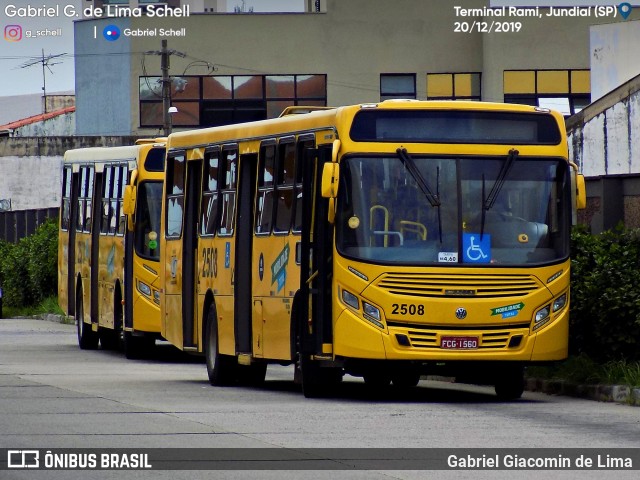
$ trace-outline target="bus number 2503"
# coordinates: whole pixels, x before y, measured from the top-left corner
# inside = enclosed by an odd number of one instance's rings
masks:
[[[424,315],[424,305],[408,304],[392,304],[392,314],[397,315]]]

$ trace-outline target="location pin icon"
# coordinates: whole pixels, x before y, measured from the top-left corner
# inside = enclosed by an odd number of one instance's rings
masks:
[[[618,10],[621,16],[626,20],[629,16],[632,10],[632,7],[630,3],[625,2],[618,5]]]

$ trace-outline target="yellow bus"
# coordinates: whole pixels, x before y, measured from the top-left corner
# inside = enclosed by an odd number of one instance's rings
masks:
[[[494,384],[498,397],[517,398],[523,393],[523,370],[527,364],[565,359],[568,348],[570,230],[577,206],[585,203],[583,178],[568,160],[564,119],[556,112],[528,106],[469,102],[392,101],[299,113],[295,108],[276,119],[170,134],[167,143],[166,179],[161,232],[161,335],[181,349],[205,354],[210,383],[217,385],[263,382],[267,363],[292,364],[306,397],[324,395],[347,374],[361,377],[371,386],[415,386],[424,373],[446,374],[462,381]]]
[[[159,238],[166,138],[137,141],[134,146],[82,148],[65,152],[63,164],[58,265],[59,304],[63,311],[76,318],[79,347],[83,349],[96,349],[99,343],[105,348],[119,348],[122,343],[127,358],[137,358],[145,354],[154,344],[160,332],[159,287]]]

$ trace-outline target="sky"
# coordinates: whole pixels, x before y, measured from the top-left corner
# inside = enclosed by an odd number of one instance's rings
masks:
[[[80,19],[87,2],[83,0],[2,0],[0,8],[0,27],[4,35],[0,42],[0,96],[11,96],[29,94],[41,94],[44,83],[47,93],[74,91],[73,21]],[[304,0],[245,0],[246,7],[253,7],[253,12],[304,11]],[[41,10],[32,17],[20,16],[28,5]],[[232,12],[235,5],[241,6],[242,0],[227,0],[227,9]],[[44,75],[41,61],[43,56],[43,50],[45,59],[49,56],[56,56],[48,61],[49,66],[44,68]],[[44,8],[55,8],[51,13]]]

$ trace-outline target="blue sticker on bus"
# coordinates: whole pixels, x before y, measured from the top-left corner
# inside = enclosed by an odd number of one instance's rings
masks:
[[[225,247],[225,268],[230,268],[230,254],[231,244],[230,242],[226,242]]]
[[[463,263],[490,263],[491,259],[491,234],[483,234],[482,236],[478,233],[463,233]]]

